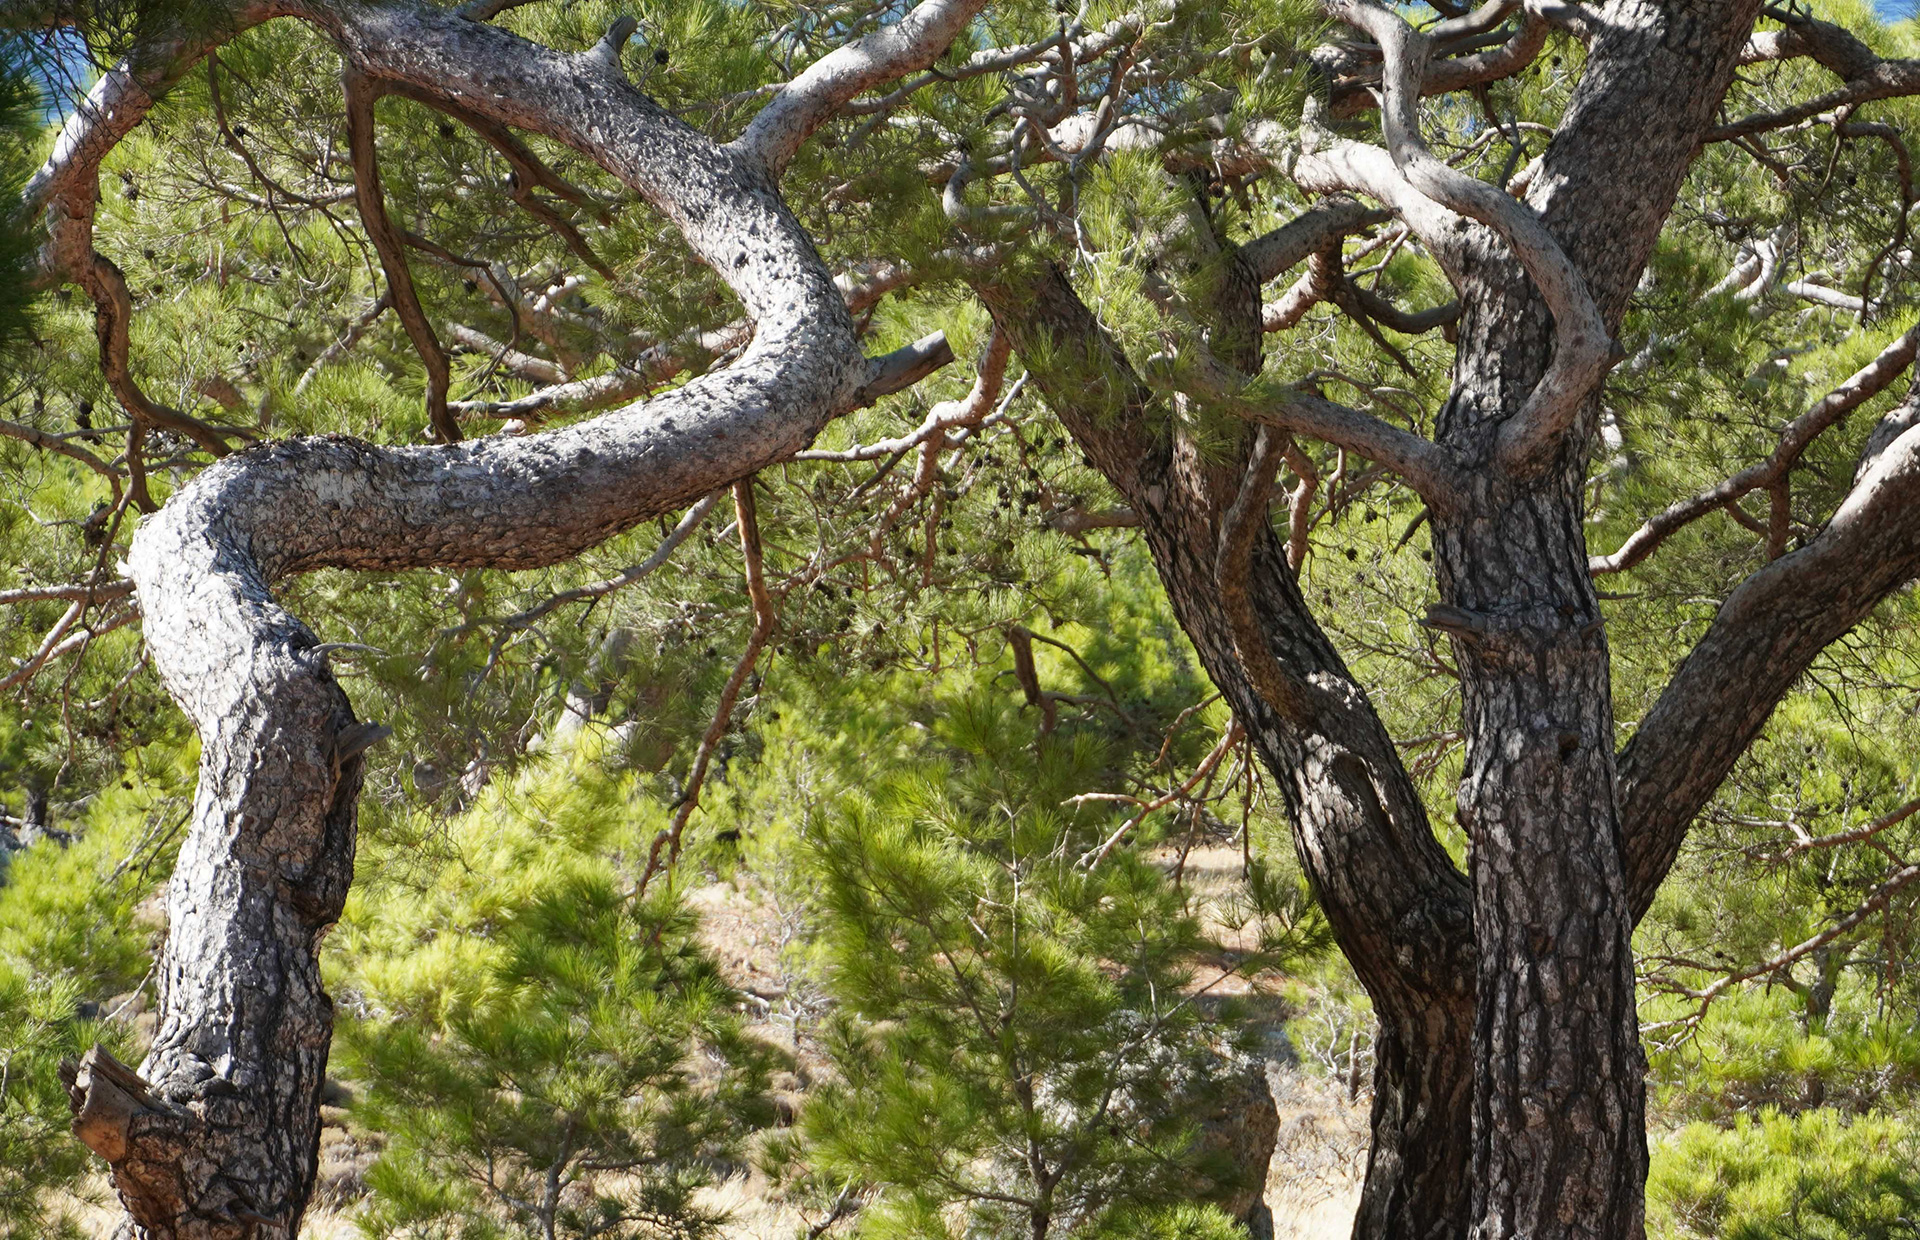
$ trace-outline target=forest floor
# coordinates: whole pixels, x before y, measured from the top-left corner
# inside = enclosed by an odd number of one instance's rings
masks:
[[[702,935],[732,985],[746,998],[755,1034],[789,1051],[793,1065],[774,1079],[775,1105],[784,1125],[804,1106],[809,1085],[827,1071],[826,1061],[808,1033],[828,1007],[828,1000],[795,966],[794,942],[802,923],[795,910],[787,910],[763,887],[744,876],[699,887],[688,898],[702,921]],[[1268,1072],[1281,1125],[1265,1188],[1276,1240],[1341,1240],[1350,1233],[1367,1152],[1367,1098],[1350,1096],[1345,1084],[1301,1068],[1280,1038]],[[360,1235],[353,1220],[364,1192],[364,1171],[378,1153],[378,1140],[352,1132],[343,1109],[324,1106],[320,1173],[313,1205],[301,1231],[302,1240],[352,1240]],[[707,1204],[729,1213],[726,1240],[791,1240],[817,1221],[776,1198],[757,1170],[722,1183],[706,1193]],[[1237,848],[1196,847],[1185,861],[1185,879],[1201,896],[1236,885],[1242,860]],[[87,1186],[94,1205],[70,1202],[68,1207],[90,1236],[108,1237],[117,1220],[104,1174]],[[1276,1019],[1283,1015],[1279,1002],[1260,993],[1245,978],[1234,976],[1209,986],[1211,994],[1274,1006]]]

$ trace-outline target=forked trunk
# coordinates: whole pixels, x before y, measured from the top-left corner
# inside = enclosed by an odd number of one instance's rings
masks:
[[[1345,953],[1375,1001],[1380,1018],[1372,1153],[1356,1237],[1463,1237],[1469,1224],[1474,950],[1470,888],[1433,835],[1419,796],[1364,692],[1305,607],[1282,546],[1267,523],[1258,473],[1207,465],[1195,447],[1165,432],[1131,439],[1114,434],[1116,405],[1144,410],[1151,398],[1132,376],[1123,355],[1058,271],[1017,287],[983,286],[980,291],[1025,357],[1048,359],[1032,371],[1056,412],[1137,513],[1176,617],[1275,778],[1293,824],[1297,852]],[[1222,556],[1237,505],[1257,513],[1244,557]]]

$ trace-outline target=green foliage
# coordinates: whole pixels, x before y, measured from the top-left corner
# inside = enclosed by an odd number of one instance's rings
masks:
[[[192,765],[172,766],[163,752],[129,754],[143,771],[93,798],[69,845],[47,839],[0,864],[0,1240],[36,1240],[81,1234],[48,1193],[84,1191],[80,1182],[91,1155],[68,1134],[72,1115],[55,1067],[97,1043],[134,1058],[132,1030],[124,1022],[100,1020],[133,1003],[128,991],[142,986],[153,946],[153,926],[141,909],[170,871],[185,806],[179,793]]]
[[[1889,1013],[1874,1019],[1870,995],[1843,993],[1837,1001],[1843,1013],[1867,1012],[1865,1019],[1831,1019],[1819,1030],[1809,1030],[1803,999],[1784,988],[1733,993],[1717,1001],[1692,1036],[1671,1047],[1656,1046],[1650,1056],[1658,1110],[1675,1118],[1724,1122],[1767,1106],[1790,1113],[1824,1106],[1856,1113],[1879,1109],[1899,1113],[1920,1096],[1920,1034],[1903,1015]],[[1649,1005],[1650,1019],[1684,1009],[1677,1003]]]
[[[602,850],[622,836],[621,785],[584,758],[555,771],[529,771],[505,797],[498,791],[454,823],[440,845],[461,851],[461,864],[413,867],[356,893],[333,964],[343,996],[360,1015],[339,1030],[347,1071],[366,1088],[353,1119],[385,1135],[388,1146],[366,1177],[373,1196],[359,1223],[369,1236],[701,1237],[712,1233],[720,1217],[694,1202],[695,1191],[737,1166],[746,1136],[773,1118],[764,1085],[778,1054],[743,1034],[731,992],[694,936],[694,918],[669,892],[632,895],[607,872]],[[371,858],[393,858],[417,847],[389,836],[373,842]]]
[[[51,1217],[43,1192],[50,1187],[71,1184],[85,1169],[89,1155],[68,1133],[69,1106],[54,1069],[60,1059],[76,1057],[94,1042],[95,1026],[73,1017],[82,991],[72,978],[34,975],[0,958],[0,1240],[77,1240],[81,1233],[69,1219]]]
[[[349,1063],[368,1091],[354,1118],[386,1134],[389,1147],[367,1175],[374,1198],[359,1221],[367,1236],[429,1236],[452,1226],[462,1235],[696,1238],[713,1234],[721,1218],[693,1202],[694,1193],[736,1160],[747,1132],[772,1120],[763,1085],[772,1053],[744,1037],[712,962],[692,938],[693,920],[669,897],[635,899],[603,880],[575,876],[501,912],[509,918],[476,978],[484,997],[440,1025],[381,1018],[352,1022],[342,1032]]]
[[[805,1156],[821,1181],[884,1184],[883,1198],[860,1215],[861,1234],[875,1236],[1109,1234],[1116,1210],[1132,1212],[1234,1187],[1235,1169],[1197,1137],[1197,1126],[1233,1084],[1234,1026],[1207,1021],[1203,957],[1209,946],[1181,891],[1157,868],[1124,848],[1092,865],[1100,821],[1047,810],[1091,755],[1069,738],[1022,745],[1031,734],[977,699],[958,702],[943,732],[957,752],[948,782],[888,781],[822,808],[807,830],[808,871],[818,884],[826,986],[843,1007],[826,1036],[838,1079],[811,1099],[804,1114]],[[1212,1235],[1197,1215],[1162,1221],[1167,1235]]]
[[[1815,1111],[1794,1117],[1763,1109],[1757,1116],[1741,1115],[1729,1129],[1694,1123],[1654,1146],[1648,1188],[1649,1236],[1664,1240],[1700,1237],[1716,1240],[1898,1240],[1914,1236],[1920,1212],[1920,1133],[1908,1121],[1890,1116],[1847,1119],[1832,1111]]]
[[[1245,1228],[1215,1207],[1202,1205],[1182,1204],[1168,1207],[1117,1209],[1104,1216],[1085,1234],[1089,1240],[1242,1240],[1248,1234]]]

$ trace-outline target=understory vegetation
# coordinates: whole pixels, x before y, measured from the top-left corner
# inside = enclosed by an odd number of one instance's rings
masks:
[[[1218,741],[1223,715],[1144,581],[1140,554],[1115,536],[1103,563],[1076,561],[1041,583],[1058,646],[1036,643],[1035,675],[1065,702],[1052,728],[1024,699],[1006,642],[957,639],[951,659],[848,680],[827,659],[774,660],[730,729],[697,832],[667,879],[636,890],[652,840],[669,821],[699,680],[649,714],[618,700],[562,741],[558,702],[539,719],[542,740],[470,791],[398,750],[376,770],[389,792],[368,806],[354,895],[324,957],[340,1017],[322,1194],[368,1236],[700,1236],[726,1232],[727,1181],[750,1182],[753,1207],[870,1236],[1030,1235],[1037,1211],[1062,1235],[1213,1240],[1239,1228],[1194,1191],[1232,1200],[1249,1170],[1203,1133],[1239,1060],[1290,1065],[1365,1103],[1369,1010],[1297,874],[1271,794],[1230,757],[1209,787],[1147,819],[1097,867],[1082,862],[1140,808],[1078,798],[1190,771]],[[1888,919],[1854,942],[1826,988],[1809,968],[1725,994],[1698,1021],[1651,1034],[1657,1102],[1649,1228],[1657,1237],[1905,1237],[1920,1206],[1920,1042],[1903,982],[1900,922]],[[72,840],[46,839],[14,854],[0,899],[7,1091],[0,1200],[10,1237],[41,1236],[105,1187],[85,1167],[52,1066],[101,1039],[135,1062],[158,927],[154,903],[191,789],[189,738],[155,739],[71,820]],[[1795,940],[1809,915],[1777,869],[1731,857],[1703,851],[1644,932],[1649,954],[1689,935],[1704,955]],[[657,585],[605,628],[670,614],[708,585],[693,578]],[[1649,1025],[1691,1019],[1695,1001],[1648,996]],[[623,646],[635,659],[675,659],[667,643],[637,626]],[[579,642],[584,663],[607,646],[596,629]],[[1358,520],[1353,545],[1388,559]]]
[[[1119,21],[1128,6],[1011,3],[969,29],[940,62],[955,73],[890,126],[851,115],[797,157],[785,194],[848,283],[914,270],[857,310],[868,354],[905,346],[938,324],[960,363],[831,424],[806,454],[548,569],[313,573],[277,583],[275,601],[311,623],[358,715],[391,729],[367,749],[352,892],[320,951],[336,1021],[310,1235],[432,1240],[861,1236],[875,1240],[1224,1240],[1269,1226],[1267,1188],[1318,1139],[1271,1104],[1286,1079],[1345,1116],[1364,1115],[1373,1074],[1373,1011],[1300,864],[1283,793],[1177,621],[1136,524],[966,287],[960,241],[1036,266],[1040,226],[942,196],[922,165],[961,159],[1020,81],[958,71],[974,50]],[[1920,597],[1903,587],[1816,661],[1712,800],[1634,941],[1649,1078],[1648,1234],[1661,1240],[1920,1238],[1920,885],[1905,881],[1920,848]],[[165,890],[193,810],[200,743],[148,662],[127,591],[98,606],[31,592],[50,583],[115,579],[141,513],[125,461],[144,452],[138,486],[163,502],[207,463],[183,431],[129,442],[86,297],[0,279],[0,595],[0,805],[0,1240],[108,1234],[113,1185],[76,1138],[61,1067],[97,1046],[135,1066],[153,1037]],[[404,445],[429,435],[428,381],[347,191],[336,56],[311,30],[270,24],[222,44],[105,161],[98,238],[130,288],[132,366],[164,401],[262,440],[323,433]],[[1867,364],[1920,320],[1906,147],[1836,121],[1707,149],[1629,309],[1587,487],[1587,541],[1607,553],[1665,504],[1775,450],[1781,424]],[[635,196],[579,155],[527,138],[556,182],[529,189],[526,160],[444,113],[395,95],[379,102],[384,189],[449,352],[455,413],[473,434],[515,434],[592,408],[511,404],[559,386],[603,380],[626,401],[727,361],[744,343],[733,301]],[[1372,697],[1448,854],[1465,868],[1474,844],[1455,816],[1465,763],[1459,667],[1432,623],[1434,547],[1427,504],[1382,467],[1303,437],[1271,507],[1275,530],[1300,529],[1299,590]],[[1149,272],[1137,248],[1203,213],[1222,236],[1259,237],[1304,207],[1294,186],[1167,169],[1159,148],[1119,143],[1102,159],[1025,169],[1059,200],[1048,236],[1148,375],[1202,332],[1164,307],[1199,302],[1208,259],[1190,244]],[[1729,505],[1602,584],[1617,730],[1625,741],[1733,587],[1776,555],[1815,539],[1897,391],[1890,387],[1804,450],[1777,513]],[[669,109],[716,134],[737,131],[762,87],[871,14],[780,3],[548,1],[499,18],[530,39],[580,52],[633,7],[629,76]],[[1205,124],[1171,86],[1130,101],[1166,134],[1298,121],[1314,83],[1295,54],[1327,33],[1311,4],[1170,5],[1137,54],[1199,63],[1240,101]],[[1448,400],[1450,337],[1361,321],[1322,302],[1258,382],[1341,388],[1417,430]],[[1549,58],[1472,96],[1428,101],[1436,148],[1489,180],[1528,164],[1572,89],[1580,45],[1556,33]],[[38,35],[0,98],[0,203],[48,156],[60,121],[44,68],[85,58]],[[1386,219],[1333,247],[1369,297],[1424,307],[1452,296],[1440,269]],[[1821,7],[1887,56],[1920,54],[1920,32],[1849,1]],[[1817,65],[1756,68],[1742,107],[1810,93]],[[1198,400],[1180,409],[1203,447],[1232,420]],[[1920,109],[1889,98],[1858,114],[1904,134]],[[953,424],[937,441],[891,442],[938,415]],[[1728,277],[1764,251],[1767,285]],[[1793,292],[1777,269],[1856,302]]]

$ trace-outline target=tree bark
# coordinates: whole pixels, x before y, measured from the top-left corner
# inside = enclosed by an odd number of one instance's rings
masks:
[[[1459,819],[1471,837],[1478,967],[1474,1044],[1473,1225],[1475,1238],[1637,1236],[1644,1230],[1644,1058],[1638,1040],[1631,935],[1634,922],[1616,794],[1610,671],[1603,619],[1589,575],[1582,519],[1585,469],[1598,410],[1597,391],[1589,395],[1540,473],[1484,469],[1469,504],[1432,516],[1436,577],[1462,682],[1466,765],[1458,795]],[[1616,331],[1690,162],[1728,84],[1754,15],[1754,4],[1657,4],[1620,0],[1606,7],[1583,77],[1527,201],[1578,270],[1609,334]],[[1463,300],[1453,395],[1442,412],[1435,437],[1465,463],[1493,462],[1564,341],[1541,293],[1504,241],[1472,228],[1454,265]]]
[[[316,964],[320,937],[341,911],[351,876],[363,751],[381,729],[356,722],[314,634],[275,603],[274,582],[312,568],[537,567],[563,561],[614,534],[685,504],[804,448],[828,419],[920,377],[951,354],[926,342],[882,362],[863,359],[845,303],[808,238],[779,196],[763,153],[719,147],[635,92],[608,56],[566,55],[436,9],[346,4],[283,6],[326,30],[365,79],[452,100],[497,122],[530,129],[583,150],[661,210],[739,298],[756,331],[739,361],[654,400],[544,435],[485,439],[442,448],[384,448],[340,437],[291,441],[229,457],[203,472],[139,529],[130,557],[154,666],[201,733],[200,790],[168,897],[169,935],[159,963],[160,1023],[139,1077],[74,1072],[75,1113],[110,1118],[87,1126],[139,1234],[155,1240],[292,1240],[311,1191],[332,1012]]]
[[[1308,611],[1260,501],[1244,559],[1224,561],[1217,552],[1246,480],[1244,469],[1213,465],[1151,410],[1152,398],[1118,347],[1057,268],[1045,268],[1021,282],[976,285],[1000,326],[1009,332],[1051,406],[1138,516],[1177,618],[1274,776],[1289,809],[1299,856],[1341,944],[1374,999],[1380,1024],[1373,1149],[1361,1210],[1365,1236],[1463,1236],[1468,1219],[1473,941],[1468,885],[1433,835],[1418,794],[1364,693]]]

